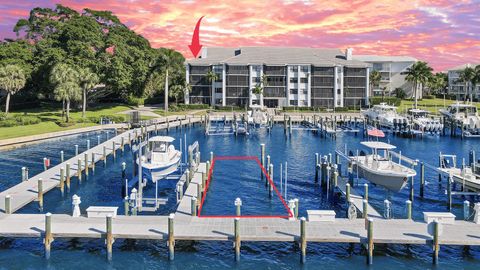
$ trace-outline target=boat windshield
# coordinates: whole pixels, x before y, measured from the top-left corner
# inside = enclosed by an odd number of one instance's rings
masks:
[[[167,150],[167,142],[151,142],[151,145],[150,145],[153,152],[165,153]]]

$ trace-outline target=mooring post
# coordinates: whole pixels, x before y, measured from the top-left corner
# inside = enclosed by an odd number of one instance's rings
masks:
[[[204,190],[206,186],[207,172],[202,172],[202,187]]]
[[[129,216],[129,203],[128,198],[129,200],[128,196],[125,196],[124,201],[124,212],[125,216]]]
[[[89,172],[88,154],[88,153],[84,153],[84,162],[85,162],[84,166],[85,170],[85,175],[87,179]]]
[[[470,216],[470,202],[467,200],[466,199],[463,203],[463,212],[464,220],[468,220]]]
[[[108,214],[106,218],[106,240],[107,256],[107,260],[110,261],[112,260],[112,248],[114,241],[112,229],[112,214]]]
[[[272,197],[273,189],[273,164],[270,164],[269,169],[269,173],[270,181],[267,180],[267,184],[269,191],[269,195],[270,199]]]
[[[97,135],[97,145],[100,145],[100,135]]]
[[[267,174],[270,174],[269,170],[270,168],[270,155],[267,155],[265,170],[267,171]],[[268,186],[269,182],[267,176],[265,179],[265,186]]]
[[[197,194],[198,204],[200,204],[202,200],[202,188],[201,184],[197,184]]]
[[[369,188],[367,183],[364,183],[364,199],[367,200],[368,203],[368,196]]]
[[[124,151],[124,147],[125,145],[124,138],[122,135],[121,140],[121,148],[122,154]]]
[[[62,151],[64,150],[60,151],[60,155],[61,163],[65,162],[64,161],[64,151]]]
[[[112,154],[114,161],[116,157],[116,148],[115,150],[116,145],[115,141],[112,141]]]
[[[238,217],[237,216],[234,220],[234,237],[235,241],[234,245],[235,249],[235,261],[237,261],[237,263],[240,259],[240,249],[241,245],[240,230],[240,218]]]
[[[104,162],[104,166],[106,166],[107,160],[107,153],[105,144],[103,147],[103,156],[102,158]]]
[[[9,194],[5,196],[5,213],[7,214],[11,214],[12,212],[11,207],[11,203],[12,199],[11,194],[10,196]]]
[[[46,171],[48,169],[47,164],[47,159],[45,156],[43,159],[43,163],[44,171]]]
[[[442,166],[442,154],[440,151],[439,156],[438,163],[438,167],[441,168]],[[438,177],[438,181],[441,182],[442,178],[442,175],[439,171]]]
[[[91,163],[92,173],[95,173],[95,154],[93,151],[91,154]]]
[[[425,178],[425,166],[423,161],[421,162],[420,171],[420,195],[423,199],[424,195]]]
[[[299,209],[299,199],[297,198],[294,199],[295,206],[294,211],[295,219],[298,219]]]
[[[188,169],[186,169],[185,173],[186,177],[186,180],[187,188],[190,182],[190,170]]]
[[[414,177],[411,177],[410,184],[410,190],[409,197],[410,201],[412,201],[413,203],[414,199]]]
[[[317,153],[315,153],[315,182],[318,182],[318,177],[319,171],[318,173],[319,167],[319,154]]]
[[[66,171],[65,169],[66,177],[66,182],[67,192],[71,191],[70,190],[70,176],[71,178],[70,171],[70,163],[67,163],[66,166]]]
[[[82,162],[80,158],[78,158],[77,163],[77,177],[79,181],[81,181],[82,171]]]
[[[368,225],[367,238],[368,241],[367,246],[367,264],[370,265],[373,263],[373,251],[374,247],[373,238],[373,219],[369,217],[367,227]]]
[[[78,145],[76,143],[75,148],[75,155],[76,157],[79,153]]]
[[[452,207],[452,187],[453,177],[451,173],[450,173],[447,181],[447,205],[449,211],[450,211]]]
[[[43,211],[43,179],[41,178],[39,178],[37,182],[37,197],[39,205],[39,210],[42,211]]]
[[[436,265],[438,264],[438,257],[440,248],[439,239],[439,226],[440,226],[437,220],[434,220],[433,223],[433,264]]]
[[[209,176],[211,181],[212,177],[210,174],[210,169],[211,165],[210,161],[207,161],[206,164],[206,168],[207,180]]]
[[[241,212],[242,200],[240,198],[236,198],[235,202],[234,203],[235,207],[236,205],[236,216],[241,216]]]
[[[193,216],[197,216],[197,199],[196,197],[192,197],[191,200],[191,215]]]
[[[60,176],[59,187],[63,198],[64,192],[64,185],[65,175],[65,171],[63,170],[66,170],[62,167],[61,169],[60,167]]]
[[[347,204],[350,200],[350,184],[348,183],[346,183],[346,198]]]
[[[52,229],[52,223],[51,225],[52,219],[51,221],[52,214],[50,213],[46,213],[45,216],[45,224],[44,241],[45,253],[45,257],[47,260],[50,259],[51,245],[54,239],[53,240]]]
[[[174,220],[175,214],[171,213],[168,218],[168,240],[167,244],[169,251],[169,260],[172,261],[174,260],[174,248],[175,244],[174,231]]]
[[[367,219],[368,217],[368,200],[364,199],[362,200],[363,204],[363,209],[362,214],[363,218]]]
[[[210,152],[210,164],[213,164],[214,154],[213,152]]]
[[[406,215],[407,219],[412,219],[412,201],[408,200],[406,200]]]
[[[261,148],[261,164],[264,169],[265,167],[265,144],[261,143],[263,144],[260,144]],[[262,181],[264,176],[263,174],[263,170],[260,170],[261,179]]]
[[[306,250],[307,246],[306,235],[306,221],[305,217],[301,217],[300,220],[300,239],[301,257],[301,262],[303,265],[306,261]]]
[[[90,141],[88,138],[86,142],[87,144],[87,150],[91,149],[90,148]]]

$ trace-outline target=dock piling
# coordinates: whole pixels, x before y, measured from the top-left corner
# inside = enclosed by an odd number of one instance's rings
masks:
[[[368,228],[367,235],[367,264],[369,265],[373,264],[373,251],[374,247],[373,238],[373,219],[371,218],[368,219],[367,230]]]
[[[10,214],[12,213],[11,206],[11,202],[12,198],[11,195],[6,195],[5,198],[5,212],[6,214]]]
[[[364,186],[364,198],[368,203],[368,194],[369,196],[368,192],[370,190],[367,188],[369,188],[367,183],[365,183]]]
[[[129,216],[129,197],[127,196],[125,196],[124,201],[124,212],[125,216]]]
[[[88,153],[84,153],[84,160],[85,176],[88,177],[89,171]]]
[[[421,162],[420,171],[420,195],[423,199],[424,195],[425,179],[425,166],[423,161]]]
[[[114,140],[112,143],[112,155],[115,161],[116,155],[116,148],[115,150],[116,144]]]
[[[298,219],[299,209],[299,199],[297,198],[294,199],[295,206],[294,211],[294,215],[295,219]]]
[[[191,215],[193,216],[197,216],[197,198],[193,197],[191,199]]]
[[[269,167],[269,173],[270,181],[267,180],[267,184],[269,192],[269,196],[270,198],[272,197],[273,189],[273,164],[270,164]],[[271,180],[271,184],[270,182]]]
[[[412,219],[412,201],[408,200],[406,200],[406,218],[408,219]]]
[[[112,260],[112,248],[114,241],[112,229],[112,214],[108,214],[106,218],[106,240],[107,256],[107,260],[110,261]]]
[[[62,164],[64,161],[64,151],[62,151],[64,150],[60,151],[60,158]]]
[[[86,142],[87,144],[87,150],[91,149],[90,148],[90,141],[88,138]]]
[[[234,220],[234,237],[235,241],[234,245],[235,249],[235,261],[237,261],[237,263],[240,259],[240,249],[241,245],[240,230],[240,218],[238,217],[237,216]]]
[[[70,171],[70,163],[68,163],[67,162],[65,171],[66,175],[66,182],[67,192],[71,191],[70,190],[70,176],[71,178]]]
[[[62,167],[61,169],[60,167],[60,176],[59,187],[63,198],[64,192],[64,185],[65,175],[65,171],[63,170],[66,170]]]
[[[415,201],[414,200],[414,177],[411,177],[410,184],[409,197],[411,202]]]
[[[265,144],[261,143],[263,144],[260,144],[261,148],[261,163],[262,167],[266,168],[265,167]],[[264,174],[263,176],[263,172],[261,169],[260,173],[261,177],[261,180],[263,180]]]
[[[440,225],[437,220],[434,220],[433,223],[433,252],[432,256],[433,264],[436,265],[438,264],[438,258],[440,246],[439,243],[439,227]]]
[[[241,212],[242,200],[240,198],[236,198],[235,202],[234,203],[235,207],[236,205],[236,216],[241,216]]]
[[[303,265],[306,261],[306,250],[307,246],[306,235],[306,221],[305,217],[301,217],[300,220],[300,239],[301,257],[301,262]]]
[[[317,153],[315,153],[315,183],[319,182],[318,181],[319,167],[319,154]]]
[[[463,203],[463,218],[464,220],[468,220],[470,216],[470,202],[467,200],[466,199]]]
[[[91,154],[91,164],[92,172],[94,175],[95,171],[95,154],[93,151]]]
[[[174,215],[173,213],[169,215],[168,220],[168,241],[167,243],[169,251],[169,260],[172,261],[174,260],[174,248],[175,244],[174,231],[174,221],[175,213]]]
[[[82,163],[80,158],[78,158],[77,163],[77,177],[79,181],[81,181],[82,171]]]
[[[106,151],[107,153],[106,147],[104,144],[103,149],[103,156],[102,158],[104,162],[104,166],[106,166],[107,160],[107,156]]]
[[[50,259],[51,245],[54,239],[53,238],[52,232],[51,217],[52,217],[51,213],[46,213],[45,216],[45,228],[44,241],[45,253],[45,257],[48,261]]]
[[[363,199],[363,210],[362,212],[363,218],[367,219],[368,217],[368,201],[367,199]]]
[[[79,149],[77,143],[75,146],[75,156],[77,156],[79,152]]]
[[[214,155],[213,152],[210,152],[210,163],[213,164]]]
[[[346,183],[346,198],[347,204],[350,200],[350,184],[348,183]]]
[[[39,178],[37,182],[37,197],[39,205],[39,210],[42,211],[43,211],[43,179],[41,178]]]

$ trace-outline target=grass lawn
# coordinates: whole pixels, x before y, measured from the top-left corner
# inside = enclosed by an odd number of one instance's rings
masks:
[[[205,115],[207,112],[207,110],[195,110],[177,111],[168,111],[166,114],[164,110],[154,110],[153,112],[161,116],[174,116],[176,115],[181,116],[189,114],[198,115],[196,116]]]
[[[436,99],[427,99],[419,100],[418,103],[418,108],[427,110],[434,114],[438,114],[438,109],[443,109],[441,108],[447,107],[451,104],[455,103],[458,101],[445,99],[445,100],[438,98],[434,98]],[[414,104],[414,101],[410,100],[402,100],[400,105],[399,108],[399,112],[406,112],[407,109],[412,108],[413,108]],[[480,108],[480,103],[476,102],[472,103],[478,107],[476,108]]]
[[[0,139],[5,139],[40,134],[44,133],[68,130],[98,125],[95,123],[77,123],[71,126],[65,127],[61,127],[55,123],[62,120],[62,114],[61,107],[57,106],[53,106],[50,104],[42,104],[41,107],[29,109],[9,112],[9,116],[23,115],[34,116],[40,118],[42,122],[37,124],[11,127],[0,127]],[[93,107],[87,108],[86,117],[99,117],[103,115],[114,115],[120,112],[133,108],[127,105],[111,103],[112,104],[103,104]],[[70,115],[71,119],[76,122],[83,118],[81,110],[71,110]],[[152,118],[142,116],[142,119],[147,119]]]

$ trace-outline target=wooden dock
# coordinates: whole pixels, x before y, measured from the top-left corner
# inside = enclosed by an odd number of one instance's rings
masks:
[[[363,213],[364,209],[363,208],[363,202],[364,198],[361,196],[357,194],[353,187],[351,187],[350,192],[350,199],[354,206],[358,209],[360,213]],[[343,177],[338,177],[338,183],[337,187],[340,192],[341,192],[343,196],[346,196],[346,184],[348,183],[348,179]],[[383,216],[372,206],[368,203],[368,207],[367,212],[368,217],[379,218],[383,218]]]
[[[13,213],[31,202],[38,200],[38,179],[42,179],[42,189],[44,194],[60,185],[60,172],[61,168],[66,168],[66,164],[70,164],[70,170],[69,175],[72,179],[78,175],[78,170],[85,171],[85,154],[87,154],[89,167],[92,163],[92,153],[94,156],[94,163],[104,160],[104,153],[103,148],[106,148],[105,154],[107,157],[122,148],[122,137],[125,145],[129,143],[136,138],[136,134],[140,134],[141,128],[136,128],[120,134],[69,159],[60,164],[54,166],[45,171],[38,174],[0,193],[0,211],[5,212],[6,196],[10,196],[10,212]],[[197,117],[188,119],[175,117],[167,120],[161,119],[158,124],[154,121],[149,122],[150,125],[146,127],[146,130],[151,131],[159,130],[176,127],[180,125],[185,125],[200,122],[201,118]],[[78,164],[78,159],[82,160],[79,167]],[[65,170],[65,176],[67,177]]]

